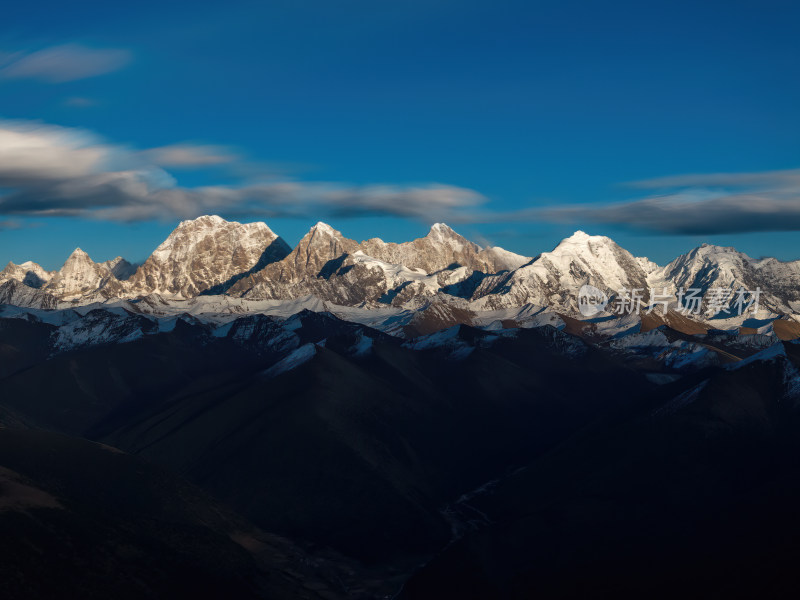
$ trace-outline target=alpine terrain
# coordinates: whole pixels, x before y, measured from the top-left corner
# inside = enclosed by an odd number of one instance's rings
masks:
[[[352,240],[326,223],[316,223],[293,249],[264,223],[241,223],[205,216],[180,223],[140,266],[118,257],[99,263],[77,248],[54,273],[32,262],[10,263],[0,273],[0,508],[3,597],[56,597],[65,589],[75,597],[166,598],[187,594],[258,598],[368,599],[661,597],[690,593],[726,597],[752,597],[800,587],[793,565],[797,558],[800,444],[800,263],[750,257],[731,248],[702,245],[662,266],[630,253],[606,237],[578,232],[533,258],[473,243],[439,222],[423,238],[401,243]],[[606,301],[586,311],[585,285]]]

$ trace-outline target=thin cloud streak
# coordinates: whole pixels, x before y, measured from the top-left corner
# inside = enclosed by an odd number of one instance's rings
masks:
[[[79,217],[123,222],[184,219],[214,212],[238,218],[273,218],[277,217],[320,218],[386,216],[409,218],[425,222],[446,221],[455,224],[539,222],[567,223],[581,226],[603,224],[673,235],[693,235],[777,231],[800,231],[800,169],[768,172],[674,176],[635,182],[634,187],[667,192],[625,202],[604,205],[592,204],[540,207],[508,212],[489,210],[486,198],[474,190],[436,183],[413,185],[355,185],[343,183],[298,181],[285,175],[254,182],[243,178],[238,185],[182,187],[168,170],[223,166],[230,170],[243,163],[238,154],[223,146],[183,143],[142,150],[108,143],[86,131],[27,122],[0,121],[0,218]]]
[[[164,167],[187,168],[211,166],[229,164],[241,159],[240,157],[229,149],[221,146],[209,145],[186,144],[174,144],[143,151],[142,156],[145,160],[155,165]]]
[[[146,150],[134,150],[109,144],[84,131],[25,122],[0,122],[0,190],[6,190],[0,197],[0,215],[18,217],[79,217],[126,222],[135,221],[184,219],[214,212],[232,216],[268,217],[397,216],[425,220],[441,220],[484,203],[486,199],[474,190],[433,183],[411,186],[381,185],[358,186],[332,182],[306,182],[290,180],[277,180],[247,185],[182,188],[162,166],[188,167],[229,162],[229,156],[219,147],[183,144]]]
[[[31,79],[46,83],[57,84],[94,77],[111,73],[124,67],[132,61],[132,53],[124,49],[109,49],[91,48],[77,44],[65,44],[51,47],[28,53],[4,54],[5,60],[0,60],[0,80]]]
[[[63,102],[64,106],[78,108],[89,108],[97,106],[100,104],[96,99],[88,97],[74,96],[66,98]]]
[[[690,187],[695,188],[714,188],[765,187],[769,188],[776,187],[795,186],[800,187],[800,169],[788,169],[762,172],[732,173],[690,174],[663,177],[629,182],[627,186],[643,189],[676,188]]]
[[[15,230],[23,228],[23,224],[17,220],[4,220],[0,219],[0,231],[7,230]]]
[[[588,223],[624,226],[658,233],[676,235],[703,235],[779,231],[800,231],[800,195],[784,198],[761,194],[731,194],[710,199],[696,200],[683,194],[643,199],[637,201],[596,207],[590,206],[572,206],[541,209],[528,213],[527,218],[563,223]]]
[[[780,171],[678,175],[633,182],[627,185],[640,189],[665,190],[664,194],[631,201],[600,206],[594,205],[551,207],[529,211],[517,218],[536,219],[564,223],[585,223],[615,225],[671,235],[703,235],[779,231],[800,231],[800,168]]]

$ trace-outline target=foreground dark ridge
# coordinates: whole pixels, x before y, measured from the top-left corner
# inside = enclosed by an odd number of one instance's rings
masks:
[[[321,312],[303,311],[290,317],[239,316],[220,329],[187,314],[166,330],[129,338],[144,317],[97,308],[64,326],[41,321],[47,311],[20,312],[0,322],[0,423],[20,436],[0,458],[14,494],[32,497],[35,507],[9,496],[2,516],[16,533],[0,543],[5,556],[18,555],[19,539],[55,549],[57,538],[76,550],[44,563],[25,553],[6,563],[22,598],[46,570],[53,585],[83,585],[86,590],[116,590],[132,577],[155,597],[167,597],[187,578],[258,597],[378,598],[403,590],[403,597],[525,598],[535,594],[582,597],[593,585],[616,597],[666,596],[662,565],[678,583],[706,589],[729,560],[754,565],[736,584],[749,592],[767,580],[788,587],[793,581],[779,569],[797,553],[776,539],[779,529],[796,527],[788,508],[800,499],[794,486],[796,410],[800,382],[797,344],[780,341],[774,333],[688,335],[665,326],[606,339],[577,336],[551,325],[503,328],[458,325],[436,333],[401,338]],[[192,483],[226,507],[228,524],[185,524],[185,484],[158,485],[158,505],[178,507],[161,514],[141,494],[154,494],[111,462],[112,478],[67,448],[84,438],[118,448]],[[24,439],[37,430],[67,435],[58,465],[45,456],[60,443],[43,436],[37,455]],[[115,332],[122,338],[66,347],[58,345],[65,327],[91,338]],[[93,535],[115,540],[103,552],[114,552],[113,575],[97,559]],[[191,571],[204,565],[203,553],[233,557],[198,578]],[[161,571],[140,557],[147,552],[184,567]],[[730,534],[718,537],[724,522],[756,545],[730,544]],[[116,494],[122,494],[145,513],[120,514]],[[92,502],[71,496],[84,488],[89,477]],[[152,536],[136,524],[143,519],[159,523]],[[762,503],[780,493],[774,513]],[[92,564],[85,581],[74,575]],[[630,578],[628,562],[641,574]],[[287,586],[270,593],[267,584]]]

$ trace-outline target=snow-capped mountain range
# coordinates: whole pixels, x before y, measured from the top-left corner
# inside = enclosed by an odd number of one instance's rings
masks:
[[[731,248],[702,245],[662,267],[642,257],[636,257],[607,237],[576,232],[552,250],[531,258],[496,247],[484,248],[468,240],[443,223],[433,225],[425,237],[396,245],[376,238],[358,243],[324,223],[316,223],[293,249],[264,223],[237,224],[212,215],[182,222],[138,269],[120,257],[99,264],[77,248],[58,271],[49,272],[35,263],[9,264],[0,272],[0,303],[35,309],[69,309],[91,305],[136,307],[139,312],[196,312],[210,303],[224,313],[262,312],[267,304],[336,306],[345,311],[369,314],[361,319],[374,320],[376,315],[426,311],[433,305],[456,321],[458,312],[486,322],[486,315],[498,311],[511,318],[526,307],[536,306],[556,314],[578,318],[578,290],[587,283],[614,299],[622,290],[641,289],[646,307],[651,289],[669,297],[669,311],[680,310],[678,290],[697,287],[704,293],[713,288],[760,290],[760,313],[747,315],[750,319],[791,318],[800,312],[800,261],[782,262],[772,258],[754,259]],[[693,320],[707,323],[728,315],[714,314],[706,302]],[[613,316],[610,305],[598,320]]]

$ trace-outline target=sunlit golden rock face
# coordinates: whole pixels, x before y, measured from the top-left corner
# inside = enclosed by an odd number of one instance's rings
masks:
[[[139,295],[157,293],[193,297],[216,286],[223,286],[233,278],[250,270],[286,256],[289,252],[289,246],[262,222],[244,224],[226,221],[218,216],[205,216],[194,220],[182,222],[172,233],[152,254],[130,279],[126,288],[128,295]]]

